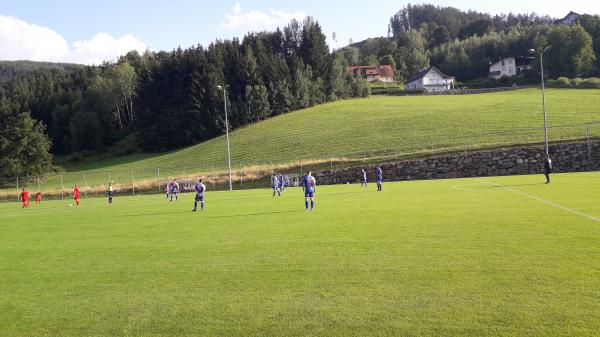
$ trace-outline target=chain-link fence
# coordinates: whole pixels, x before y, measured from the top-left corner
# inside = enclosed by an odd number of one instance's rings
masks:
[[[502,130],[483,134],[476,131],[459,135],[447,135],[427,133],[430,139],[444,139],[428,142],[425,136],[419,143],[405,143],[392,147],[347,153],[340,153],[290,161],[264,163],[232,162],[231,175],[234,190],[270,186],[272,174],[287,176],[290,186],[295,186],[303,173],[309,170],[314,172],[324,170],[418,158],[462,151],[468,151],[497,148],[501,147],[537,144],[543,143],[544,132],[543,128],[522,128],[524,129]],[[94,170],[48,174],[44,176],[29,176],[0,179],[0,200],[18,200],[23,187],[33,195],[40,191],[44,198],[71,198],[75,184],[79,187],[81,197],[107,195],[110,182],[116,195],[132,195],[144,193],[164,193],[166,187],[173,179],[177,179],[183,192],[191,190],[198,178],[202,178],[209,189],[220,190],[229,189],[229,175],[226,158],[222,162],[190,167],[177,163],[170,166],[114,170]],[[600,122],[553,126],[547,128],[551,143],[563,142],[586,143],[588,150],[588,160],[591,170],[593,160],[600,155],[593,153],[592,141],[600,138]]]

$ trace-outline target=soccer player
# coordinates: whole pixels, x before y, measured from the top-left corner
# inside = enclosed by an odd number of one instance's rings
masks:
[[[28,208],[29,204],[28,200],[29,198],[29,192],[24,188],[22,188],[21,197],[22,204],[22,208]]]
[[[276,193],[280,196],[281,196],[281,194],[279,182],[278,178],[276,174],[273,174],[272,178],[272,182],[273,196],[274,197]]]
[[[309,212],[309,198],[310,200],[310,210],[312,211],[314,208],[314,195],[316,191],[316,181],[314,177],[312,176],[310,171],[307,171],[307,174],[304,176],[303,181],[303,188],[305,195],[305,210]]]
[[[175,200],[177,201],[178,199],[179,189],[179,185],[177,181],[177,179],[174,179],[172,183],[170,185],[170,201],[174,200],[173,199],[173,196],[175,196]]]
[[[113,201],[113,189],[112,182],[109,182],[108,191],[108,203],[112,203]]]
[[[194,187],[195,192],[196,190],[196,195],[194,204],[194,208],[192,211],[196,212],[197,208],[197,204],[199,200],[200,201],[201,207],[201,212],[204,208],[204,194],[206,190],[206,186],[202,183],[202,179],[199,179],[197,184]]]
[[[42,194],[39,190],[35,195],[35,200],[36,204],[40,204],[42,199]]]
[[[279,176],[280,192],[283,193],[285,188],[285,182],[284,177],[281,173]]]
[[[552,172],[553,171],[552,162],[549,156],[547,156],[544,165],[544,174],[546,178],[546,184],[549,184],[550,182],[550,175]]]
[[[378,165],[375,171],[376,171],[376,177],[377,191],[382,191],[382,170],[380,166]]]
[[[74,200],[76,204],[77,207],[79,207],[79,199],[80,195],[79,193],[79,189],[78,185],[74,185],[73,194]]]
[[[165,187],[166,199],[169,200],[170,194],[170,185],[168,179],[165,182]]]
[[[364,187],[367,187],[367,174],[364,168],[362,168],[361,171],[361,189],[364,185]]]

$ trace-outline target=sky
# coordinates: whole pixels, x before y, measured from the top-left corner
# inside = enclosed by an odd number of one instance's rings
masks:
[[[339,48],[347,45],[350,39],[356,42],[370,37],[385,36],[390,16],[409,3],[430,3],[435,5],[456,7],[465,10],[471,9],[492,14],[509,13],[535,13],[563,18],[569,11],[591,14],[600,14],[600,0],[504,0],[500,1],[444,0],[414,1],[384,0],[369,1],[317,0],[293,1],[283,0],[243,1],[228,1],[172,0],[168,1],[138,0],[67,1],[63,0],[0,0],[0,60],[27,60],[92,64],[111,61],[130,50],[171,50],[180,46],[184,48],[197,44],[207,45],[216,39],[229,39],[233,37],[243,37],[247,32],[269,30],[284,26],[292,19],[301,19],[309,15],[318,20],[327,36],[330,47]],[[337,37],[336,42],[332,38],[334,31]]]

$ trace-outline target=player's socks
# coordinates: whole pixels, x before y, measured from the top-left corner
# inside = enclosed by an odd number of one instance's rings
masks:
[[[204,208],[204,203],[202,200],[201,205],[201,210],[205,209]]]
[[[311,210],[314,209],[314,200],[311,200]]]
[[[305,207],[307,211],[308,209],[309,205],[308,201],[305,201]]]

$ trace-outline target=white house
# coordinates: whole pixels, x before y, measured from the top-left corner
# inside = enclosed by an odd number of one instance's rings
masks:
[[[532,57],[508,57],[500,60],[490,65],[489,70],[489,77],[492,77],[498,79],[502,77],[512,77],[521,73],[529,71],[533,69],[532,62],[535,59]]]
[[[411,76],[405,83],[405,89],[410,90],[424,90],[428,92],[433,92],[446,91],[454,88],[455,78],[444,74],[440,70],[433,66]]]
[[[489,70],[489,77],[492,77],[498,79],[502,77],[511,77],[517,75],[516,61],[514,57],[508,57],[494,63],[490,65]]]

